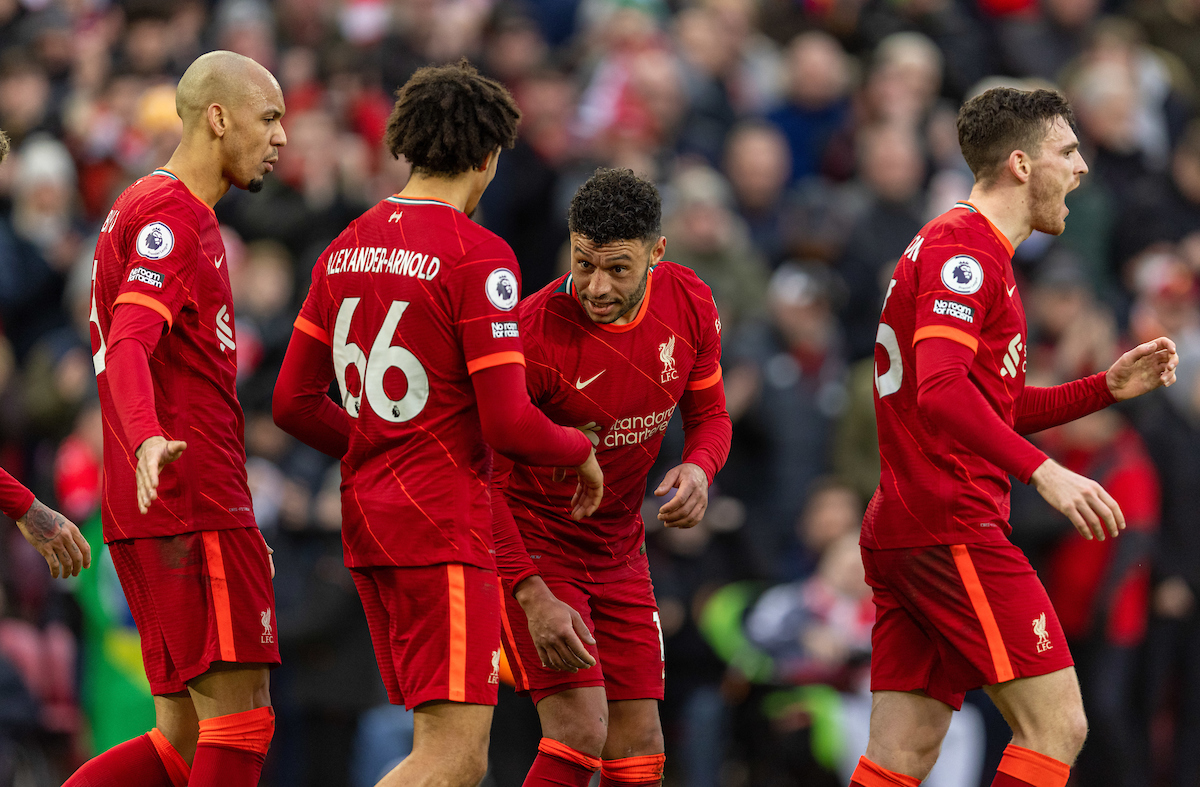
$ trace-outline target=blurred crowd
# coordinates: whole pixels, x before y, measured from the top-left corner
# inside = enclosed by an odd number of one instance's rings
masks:
[[[565,270],[566,204],[596,166],[628,166],[661,186],[668,259],[693,267],[712,288],[723,318],[725,385],[735,438],[704,523],[689,531],[655,529],[651,514],[648,546],[667,650],[667,784],[691,787],[840,784],[865,744],[872,609],[855,543],[861,515],[879,477],[872,402],[874,336],[883,293],[895,261],[923,224],[969,194],[971,178],[958,150],[954,114],[964,98],[995,84],[1057,86],[1072,100],[1089,174],[1067,201],[1071,214],[1061,238],[1034,234],[1013,260],[1029,317],[1029,383],[1050,385],[1106,368],[1125,347],[1165,333],[1178,342],[1178,385],[1034,438],[1052,457],[1103,482],[1123,508],[1130,527],[1117,541],[1087,542],[1024,486],[1014,488],[1013,536],[1045,579],[1077,660],[1092,731],[1072,785],[1200,785],[1200,120],[1200,0],[0,0],[0,126],[13,138],[14,154],[0,170],[0,464],[86,529],[100,557],[79,581],[55,583],[10,523],[0,529],[0,784],[57,785],[86,755],[146,730],[153,719],[132,622],[98,534],[101,423],[89,350],[90,279],[96,233],[120,190],[168,159],[181,133],[172,95],[179,75],[198,54],[219,47],[251,56],[276,74],[285,94],[288,144],[261,194],[234,191],[219,203],[237,314],[239,385],[256,519],[276,551],[279,641],[284,661],[271,686],[279,723],[264,784],[368,786],[405,753],[412,717],[386,706],[357,595],[341,560],[337,466],[278,431],[270,416],[271,391],[316,256],[356,215],[403,185],[409,169],[380,146],[394,91],[420,65],[466,57],[510,88],[524,113],[517,148],[506,153],[475,217],[513,245],[530,293]],[[1008,733],[987,699],[971,694],[929,785],[987,785]],[[519,785],[536,750],[537,720],[527,700],[501,688],[489,783]],[[664,445],[663,472],[683,445],[677,426]]]

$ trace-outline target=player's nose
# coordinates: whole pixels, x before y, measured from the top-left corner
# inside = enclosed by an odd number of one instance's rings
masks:
[[[287,136],[282,123],[279,123],[276,132],[272,138],[272,144],[277,147],[281,147],[287,145]]]

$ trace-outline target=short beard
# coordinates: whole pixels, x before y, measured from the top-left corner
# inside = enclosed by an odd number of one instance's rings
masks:
[[[261,192],[264,186],[264,178],[261,177],[250,180],[246,187],[246,190],[251,193],[257,193]]]
[[[628,299],[624,308],[607,320],[601,324],[611,324],[622,318],[631,311],[639,307],[644,299],[647,287],[649,273],[652,266],[648,266],[638,288]],[[582,306],[582,296],[580,298]]]
[[[1051,193],[1052,189],[1045,178],[1033,175],[1030,182],[1030,223],[1032,229],[1055,236],[1063,234],[1065,228],[1065,223],[1059,216],[1059,200]]]

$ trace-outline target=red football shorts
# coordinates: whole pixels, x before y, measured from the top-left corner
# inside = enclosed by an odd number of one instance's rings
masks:
[[[278,665],[280,660],[275,633],[275,602],[265,541],[256,527],[186,533],[172,536],[111,541],[108,547],[140,637],[144,666],[152,694],[161,695],[186,691],[186,682],[206,672],[213,662]]]
[[[867,582],[873,589],[877,616],[872,635],[871,690],[920,691],[959,710],[966,691],[983,686],[1050,673],[1073,665],[1064,634],[1044,588],[1024,554],[1008,541],[877,550],[862,547]]]
[[[390,702],[410,709],[429,701],[440,700],[495,706],[499,681],[500,641],[500,584],[494,571],[461,564],[440,564],[431,566],[354,568],[351,572],[364,607],[380,671]]]
[[[578,612],[596,641],[595,645],[584,645],[596,660],[595,666],[574,673],[557,671],[542,666],[530,635],[526,616],[512,594],[512,586],[505,582],[503,634],[504,645],[518,692],[528,693],[536,704],[546,697],[568,689],[589,686],[604,686],[607,700],[663,699],[665,687],[665,651],[659,615],[650,576],[601,583],[578,582],[559,576],[542,576],[551,592]]]

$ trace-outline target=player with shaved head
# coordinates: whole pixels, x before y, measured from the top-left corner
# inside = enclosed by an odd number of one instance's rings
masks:
[[[212,208],[231,186],[258,192],[287,140],[280,122],[285,108],[280,87],[270,73],[251,58],[218,50],[195,60],[178,83],[176,104],[184,136],[169,161],[121,193],[101,229],[92,267],[91,341],[104,421],[104,481],[102,507],[104,535],[140,635],[144,666],[156,706],[156,728],[92,759],[66,782],[73,787],[210,787],[256,786],[275,725],[269,697],[268,668],[279,663],[269,551],[255,523],[245,469],[244,416],[235,394],[236,334],[226,253]]]

